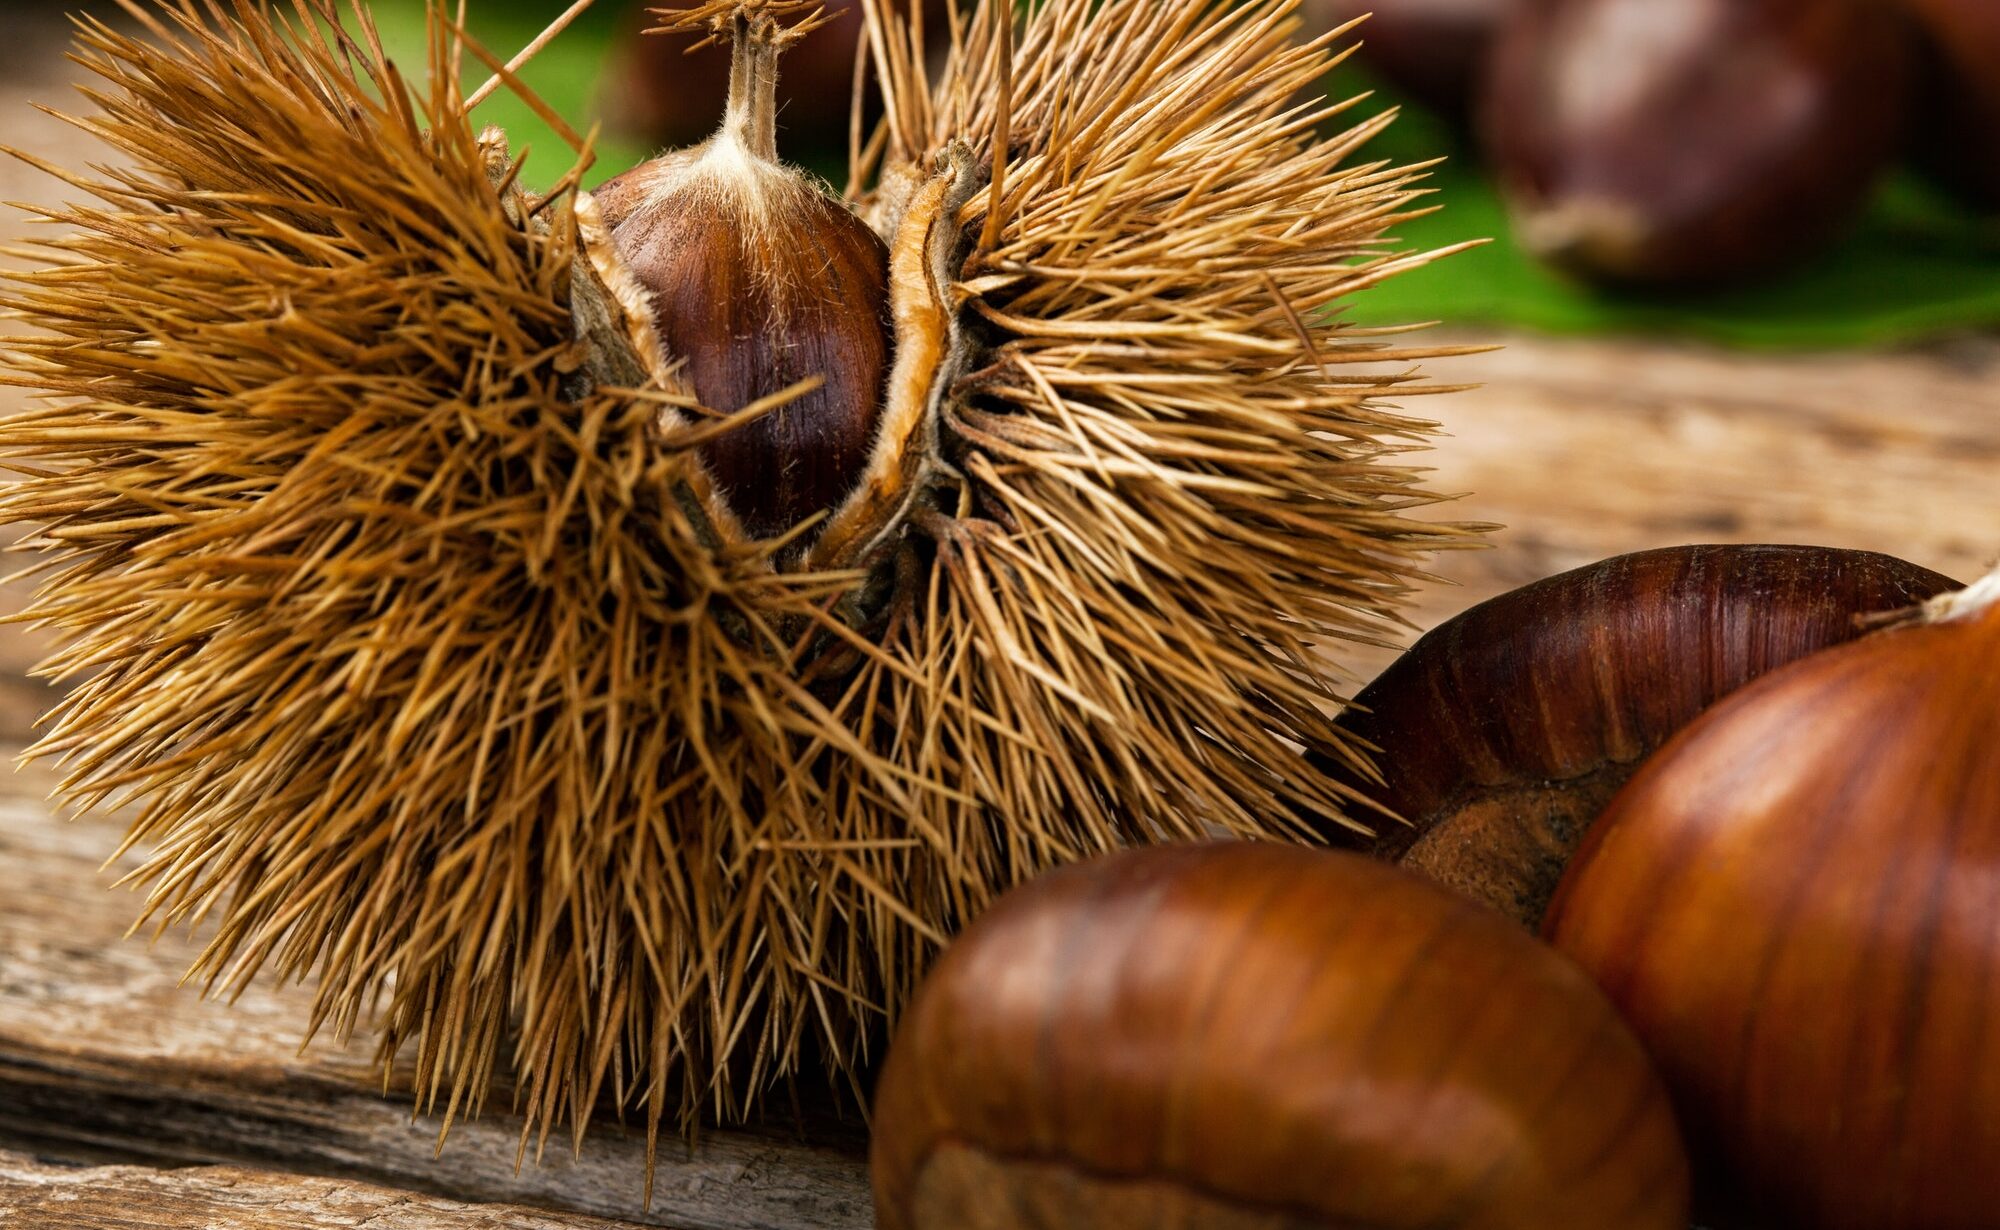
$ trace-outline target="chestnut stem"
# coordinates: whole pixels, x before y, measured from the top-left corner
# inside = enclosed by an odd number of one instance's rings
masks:
[[[767,17],[753,17],[740,11],[733,18],[732,59],[728,100],[723,129],[751,154],[774,162],[777,158],[775,128],[778,61],[782,51],[777,25]]]

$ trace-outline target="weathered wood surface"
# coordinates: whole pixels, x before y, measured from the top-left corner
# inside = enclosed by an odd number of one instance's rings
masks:
[[[0,1149],[0,1227],[30,1230],[355,1230],[617,1230],[626,1223],[509,1205],[464,1203],[376,1185],[217,1166],[164,1170],[141,1166],[56,1166]]]
[[[873,1222],[859,1130],[829,1144],[804,1145],[781,1134],[712,1133],[693,1151],[663,1145],[651,1209],[642,1205],[643,1137],[608,1123],[596,1127],[578,1157],[554,1142],[541,1162],[516,1169],[519,1121],[501,1113],[457,1125],[437,1155],[438,1123],[413,1119],[406,1100],[381,1095],[365,1037],[344,1048],[325,1041],[298,1050],[310,997],[302,988],[256,986],[231,1007],[177,985],[194,952],[188,937],[125,939],[136,898],[106,888],[119,869],[98,870],[119,835],[115,822],[59,822],[44,802],[50,775],[32,769],[0,778],[0,1139],[173,1165],[232,1163],[365,1179],[464,1200],[509,1202],[692,1230],[857,1230]]]
[[[1420,593],[1412,617],[1423,628],[1509,588],[1613,554],[1689,542],[1792,542],[1879,550],[1969,581],[2000,562],[2000,337],[1971,337],[1907,352],[1772,356],[1649,341],[1500,337],[1500,352],[1435,363],[1430,370],[1444,380],[1484,382],[1476,391],[1408,401],[1409,411],[1442,420],[1450,434],[1433,453],[1434,491],[1471,494],[1446,508],[1450,516],[1505,525],[1489,549],[1446,555],[1435,571],[1452,584]],[[1342,657],[1368,678],[1392,655],[1372,650]]]

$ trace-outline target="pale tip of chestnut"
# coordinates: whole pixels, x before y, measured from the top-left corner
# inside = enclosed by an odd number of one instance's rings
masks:
[[[1642,277],[1644,254],[1654,235],[1642,212],[1628,203],[1605,197],[1560,200],[1540,205],[1514,205],[1513,223],[1517,239],[1533,256],[1557,268],[1588,275]]]
[[[1932,624],[1980,616],[2000,603],[2000,570],[1996,570],[1964,589],[1939,595],[1929,600],[1923,608],[1923,621]]]

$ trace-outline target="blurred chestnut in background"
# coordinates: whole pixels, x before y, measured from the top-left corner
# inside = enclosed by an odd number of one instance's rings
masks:
[[[1376,820],[1374,851],[1535,926],[1583,834],[1644,758],[1715,701],[1771,669],[1861,634],[1857,616],[1901,610],[1959,586],[1952,579],[1883,554],[1803,546],[1706,545],[1669,548],[1616,557],[1540,581],[1482,603],[1429,632],[1364,690],[1340,719],[1341,727],[1378,749],[1382,783],[1354,783],[1365,795],[1410,823]]]
[[[1308,34],[1315,36],[1367,15],[1368,19],[1351,33],[1361,44],[1360,57],[1388,81],[1417,100],[1458,119],[1466,119],[1483,73],[1487,54],[1501,23],[1521,0],[1303,0]]]
[[[1616,1227],[1620,1230],[1686,1230],[1687,1167],[1666,1098],[1643,1052],[1594,987],[1572,965],[1496,914],[1386,865],[1351,855],[1278,844],[1147,848],[1053,871],[1010,893],[949,948],[903,1018],[882,1076],[873,1115],[872,1176],[883,1230],[1061,1230],[1169,1226],[1183,1230]]]
[[[719,127],[728,90],[730,48],[713,44],[690,53],[688,39],[642,33],[663,23],[651,10],[694,7],[696,0],[651,0],[634,5],[606,73],[602,109],[612,129],[667,146],[690,146],[705,140]],[[780,150],[790,159],[810,163],[846,156],[857,51],[863,32],[861,0],[825,0],[824,7],[837,17],[831,24],[787,53],[778,89],[778,137]],[[923,0],[926,41],[937,47],[949,42],[948,0]],[[867,112],[870,124],[880,108]]]
[[[1796,261],[1816,251],[1857,213],[1904,131],[1915,37],[1907,17],[1889,0],[1529,0],[1507,23],[1496,46],[1481,109],[1486,145],[1523,246],[1574,274],[1601,281],[1672,287],[1702,286],[1740,280]]]
[[[1930,71],[1925,73],[1922,108],[1915,125],[1917,158],[1924,169],[1975,204],[1988,208],[2000,208],[2000,0],[1902,0],[1928,36]]]
[[[1799,660],[1721,701],[1650,760],[1594,828],[1551,905],[1545,933],[1598,979],[1662,1065],[1692,1142],[1748,1215],[1810,1230],[1968,1230],[2000,1224],[2000,573],[1968,591],[1935,601],[1925,619]]]

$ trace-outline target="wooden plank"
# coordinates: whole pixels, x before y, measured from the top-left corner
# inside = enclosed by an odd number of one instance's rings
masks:
[[[1454,585],[1420,592],[1411,618],[1422,629],[1499,592],[1612,554],[1690,542],[1797,542],[1885,551],[1969,582],[2000,561],[2000,338],[1975,336],[1910,351],[1798,355],[1747,354],[1648,340],[1505,338],[1503,351],[1433,363],[1429,372],[1442,382],[1484,381],[1479,390],[1405,402],[1410,413],[1441,419],[1450,433],[1423,462],[1435,467],[1433,490],[1471,493],[1437,515],[1504,524],[1487,549],[1443,555],[1436,572]],[[1387,650],[1336,654],[1361,679],[1371,678],[1394,655]],[[1451,341],[1496,340],[1489,336],[1452,334]]]
[[[455,1126],[439,1155],[436,1119],[412,1117],[407,1099],[381,1096],[366,1036],[345,1047],[322,1041],[298,1050],[310,996],[303,988],[258,985],[231,1007],[177,985],[195,950],[188,936],[171,934],[151,944],[123,935],[138,906],[132,894],[106,890],[123,863],[102,874],[97,867],[119,839],[113,821],[59,822],[42,800],[53,783],[46,772],[32,768],[0,780],[0,1137],[176,1164],[247,1163],[302,1172],[358,1177],[462,1200],[523,1204],[693,1230],[859,1230],[873,1224],[860,1125],[818,1132],[807,1144],[775,1125],[768,1133],[712,1132],[692,1151],[670,1142],[662,1147],[652,1207],[643,1205],[643,1134],[599,1123],[576,1156],[560,1143],[516,1170],[520,1120],[500,1113]]]
[[[497,1204],[472,1204],[350,1181],[262,1172],[231,1167],[204,1167],[166,1171],[136,1166],[76,1167],[50,1164],[0,1149],[0,1226],[62,1227],[66,1230],[309,1230],[366,1227],[370,1230],[612,1230],[632,1224]]]

